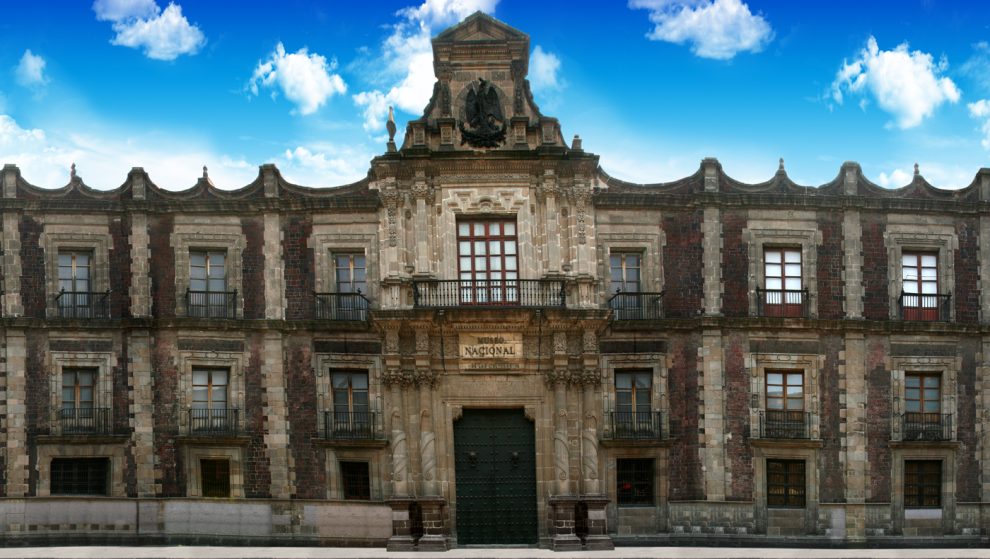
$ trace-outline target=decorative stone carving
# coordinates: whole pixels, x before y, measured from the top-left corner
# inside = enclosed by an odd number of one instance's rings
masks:
[[[598,386],[601,382],[601,376],[596,369],[584,369],[583,371],[577,372],[571,374],[571,382],[576,385],[588,387],[593,387]]]
[[[586,244],[587,218],[587,207],[591,199],[591,191],[585,183],[575,183],[573,190],[576,208],[575,221],[576,219],[577,239],[579,244]]]
[[[583,348],[584,352],[589,353],[598,353],[598,344],[597,335],[594,330],[585,330],[583,333]]]
[[[415,344],[416,352],[420,354],[425,354],[429,353],[430,347],[430,341],[429,332],[424,329],[417,329],[415,333]]]
[[[401,200],[401,194],[396,187],[394,179],[389,179],[378,192],[386,212],[386,219],[388,242],[388,246],[393,247],[397,246],[397,235],[398,207]]]
[[[439,373],[430,369],[424,369],[417,369],[415,372],[415,383],[419,386],[425,388],[434,388],[439,382]]]
[[[566,385],[570,379],[570,372],[566,369],[555,369],[547,371],[544,375],[547,385],[552,386],[559,384]]]
[[[399,353],[399,330],[391,329],[385,332],[385,354],[395,354]]]
[[[567,354],[567,332],[555,332],[553,336],[553,349],[555,354]]]
[[[478,83],[472,83],[469,87],[465,104],[465,120],[469,126],[463,121],[458,125],[462,135],[462,144],[466,143],[474,147],[492,148],[497,146],[504,141],[507,126],[498,92],[493,84],[483,78],[479,78]]]

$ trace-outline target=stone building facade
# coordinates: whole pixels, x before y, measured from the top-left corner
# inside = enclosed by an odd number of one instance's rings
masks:
[[[609,176],[576,137],[568,146],[555,119],[540,114],[526,82],[529,37],[480,13],[434,38],[436,90],[422,118],[409,122],[403,141],[373,160],[367,178],[350,185],[316,189],[289,184],[272,165],[262,165],[256,181],[236,191],[216,190],[206,174],[186,192],[163,191],[138,167],[116,191],[93,191],[76,175],[64,189],[32,187],[12,164],[2,170],[2,329],[0,333],[0,538],[5,542],[268,542],[435,550],[470,544],[530,544],[565,550],[669,542],[852,544],[987,543],[990,513],[990,169],[981,169],[967,189],[939,191],[920,176],[899,191],[878,188],[851,162],[829,183],[811,188],[793,184],[783,167],[765,184],[740,184],[707,158],[694,175],[666,184],[630,184]]]

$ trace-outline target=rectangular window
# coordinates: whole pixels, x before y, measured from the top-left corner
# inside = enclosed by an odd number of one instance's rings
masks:
[[[805,482],[805,460],[771,460],[767,459],[766,463],[767,477],[767,507],[794,508],[805,508],[806,491]]]
[[[230,467],[229,460],[223,459],[200,459],[201,477],[201,492],[203,497],[218,498],[226,498],[230,497]]]
[[[369,464],[366,462],[340,461],[341,479],[344,499],[349,500],[371,500],[370,484]]]
[[[328,427],[329,431],[328,436],[335,437],[369,438],[371,434],[373,423],[370,411],[368,373],[364,371],[337,370],[331,372],[333,410],[331,423]]]
[[[641,265],[642,255],[638,252],[612,252],[610,255],[610,293],[636,293],[641,291]]]
[[[228,393],[229,369],[192,368],[193,390],[192,407],[190,420],[192,431],[226,431],[234,428],[236,424],[236,410],[228,409]]]
[[[51,495],[78,495],[105,496],[109,495],[109,484],[110,462],[108,458],[54,458],[51,462],[51,468],[50,491]]]
[[[58,255],[58,285],[59,293],[56,300],[59,316],[70,318],[89,318],[93,316],[91,274],[92,253],[87,251],[60,251]]]
[[[518,262],[516,222],[509,220],[458,221],[458,240],[459,300],[460,304],[519,304]]]
[[[937,460],[907,460],[904,464],[905,471],[904,478],[904,507],[909,508],[939,508],[941,504],[941,476],[942,462]]]
[[[95,405],[95,389],[97,377],[97,368],[64,368],[62,375],[62,405],[59,411],[59,425],[63,433],[90,431],[97,427],[98,420]]]
[[[948,440],[951,436],[950,424],[944,421],[941,412],[941,374],[936,372],[910,372],[905,374],[904,391],[904,405],[903,440]]]
[[[805,315],[804,308],[804,294],[802,284],[802,273],[801,252],[800,248],[765,248],[764,253],[764,272],[765,284],[760,302],[762,307],[762,315],[767,316],[792,317],[801,317]]]
[[[188,311],[190,316],[223,318],[232,317],[233,303],[232,296],[227,290],[226,255],[224,251],[198,251],[190,251],[190,278],[188,300]]]
[[[904,320],[939,320],[939,314],[938,257],[937,252],[903,252],[902,257],[902,290],[901,303]]]
[[[807,425],[804,400],[803,371],[767,370],[766,379],[765,416],[761,425],[761,436],[767,438],[807,438]]]
[[[352,253],[333,254],[333,258],[335,269],[335,288],[338,293],[367,293],[366,276],[366,258],[364,254]]]
[[[654,505],[654,459],[617,459],[616,463],[617,479],[617,504],[622,505]]]

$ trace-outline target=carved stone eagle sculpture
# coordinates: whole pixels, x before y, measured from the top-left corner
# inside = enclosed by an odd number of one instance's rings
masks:
[[[483,78],[479,78],[477,85],[472,83],[467,93],[465,101],[465,120],[468,127],[461,123],[462,143],[468,143],[476,147],[495,147],[504,140],[506,127],[498,92],[492,84]]]

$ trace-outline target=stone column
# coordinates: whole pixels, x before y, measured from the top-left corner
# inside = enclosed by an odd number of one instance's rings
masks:
[[[556,206],[557,179],[553,169],[545,169],[542,189],[545,199],[545,211],[546,239],[545,246],[547,250],[547,271],[552,274],[558,273],[561,268],[561,262],[560,243],[558,227],[559,216]]]
[[[417,550],[422,551],[444,551],[448,549],[446,537],[446,499],[439,494],[437,458],[437,447],[434,420],[433,392],[439,380],[439,375],[430,369],[426,368],[417,370],[417,381],[419,392],[419,403],[421,422],[420,428],[421,478],[422,493],[417,501],[421,509],[423,528],[423,534],[417,543]]]
[[[845,401],[845,429],[842,441],[842,451],[841,458],[844,464],[845,476],[846,518],[846,541],[855,542],[865,541],[867,470],[867,425],[866,410],[867,396],[865,339],[862,333],[847,333],[845,339],[845,350],[840,358],[840,402]]]
[[[270,466],[271,482],[270,492],[274,499],[289,499],[294,492],[289,446],[287,398],[283,368],[283,356],[281,334],[277,332],[267,332],[264,336],[262,356],[262,384],[265,391],[264,412],[268,431],[263,436]]]
[[[21,266],[20,253],[21,247],[19,229],[20,214],[10,210],[3,212],[3,240],[2,244],[3,252],[2,258],[3,268],[3,306],[2,311],[4,317],[21,316],[24,312],[22,304],[20,281],[21,273]],[[3,198],[8,199],[16,197],[16,182],[20,172],[16,166],[8,164],[2,169],[2,186]]]
[[[863,298],[864,294],[862,265],[863,261],[862,254],[863,249],[862,242],[862,224],[859,210],[846,209],[843,216],[843,242],[846,307],[846,318],[863,319]]]
[[[981,503],[990,503],[990,336],[984,336],[982,344],[981,361],[977,371],[976,394],[977,410],[976,423],[981,473]],[[990,533],[990,515],[983,513],[981,517],[981,533]]]
[[[724,444],[725,430],[725,418],[724,413],[725,405],[722,339],[721,330],[706,330],[703,334],[703,344],[700,348],[703,380],[703,421],[704,435],[702,439],[702,461],[704,465],[706,498],[710,501],[724,501],[728,475]]]
[[[29,458],[27,450],[26,407],[26,338],[23,330],[7,330],[6,363],[7,379],[6,392],[6,497],[25,497],[28,492],[28,476]]]
[[[571,379],[571,373],[568,369],[567,332],[555,332],[553,337],[554,357],[554,368],[545,374],[548,387],[553,388],[554,402],[552,407],[554,432],[553,437],[554,450],[553,455],[554,466],[555,492],[550,496],[549,503],[552,509],[551,544],[554,551],[572,551],[581,549],[581,542],[575,533],[575,516],[579,498],[572,493],[570,479],[570,458],[567,419],[567,386]]]
[[[379,193],[384,209],[383,216],[384,220],[382,230],[382,248],[380,262],[383,274],[383,279],[391,277],[397,277],[401,275],[404,260],[400,256],[401,249],[400,236],[401,222],[399,212],[402,200],[402,196],[397,187],[395,179],[391,177],[378,182]]]
[[[283,257],[281,239],[280,216],[276,213],[265,213],[263,219],[264,258],[265,264],[264,276],[265,286],[265,319],[278,320],[285,318],[285,303]]]
[[[130,333],[128,352],[130,363],[128,370],[128,380],[130,395],[131,425],[132,429],[130,443],[136,470],[136,490],[138,498],[153,498],[160,492],[154,481],[162,476],[156,471],[154,447],[154,407],[150,333],[146,330],[135,330]]]
[[[718,207],[706,207],[704,211],[703,234],[703,274],[704,314],[709,315],[721,315],[721,230],[720,211]]]
[[[383,374],[383,383],[389,390],[389,409],[391,462],[391,495],[387,502],[391,506],[393,533],[387,543],[387,551],[411,551],[415,549],[415,543],[412,537],[412,531],[410,509],[414,501],[409,492],[409,468],[407,438],[405,429],[403,397],[404,393],[403,387],[408,385],[411,378],[406,377],[398,368],[388,368]]]
[[[418,275],[426,275],[430,273],[430,252],[428,217],[428,208],[427,201],[432,191],[426,180],[424,171],[418,170],[411,190],[415,200],[415,242],[416,249],[415,270]]]

